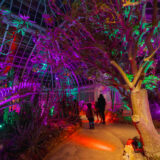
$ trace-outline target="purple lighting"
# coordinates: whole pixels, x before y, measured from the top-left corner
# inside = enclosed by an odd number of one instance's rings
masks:
[[[13,86],[13,88],[9,87],[10,88],[4,88],[0,90],[0,99],[3,99],[5,97],[10,96],[15,93],[19,90],[22,89],[27,88],[31,89],[35,91],[39,90],[40,86],[40,84],[38,83],[31,83],[27,82],[29,83],[23,82],[22,82],[18,85]]]
[[[29,95],[36,94],[32,92],[32,93],[26,93],[27,94],[21,95],[20,97],[18,94],[17,96],[13,96],[13,97],[11,97],[11,98],[4,100],[4,101],[0,102],[0,106],[6,103],[19,98],[23,98],[30,95]],[[3,109],[7,107],[0,108],[1,111]],[[8,106],[7,106],[8,107]]]

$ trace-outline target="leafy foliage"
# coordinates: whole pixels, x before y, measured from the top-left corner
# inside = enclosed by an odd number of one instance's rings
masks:
[[[160,81],[160,78],[156,76],[152,75],[148,75],[147,77],[146,75],[142,83],[144,85],[144,89],[145,88],[149,90],[154,90],[152,89],[159,87],[157,85],[159,84],[156,82]],[[132,81],[134,76],[130,74],[127,74],[128,79],[131,81]]]
[[[31,17],[27,16],[20,15],[20,18],[22,19],[16,19],[12,21],[14,22],[12,22],[17,29],[16,33],[17,31],[17,33],[21,33],[23,37],[25,34],[25,33],[30,26],[32,26],[32,23],[35,23],[33,21],[29,21],[29,18]]]
[[[3,138],[1,137],[3,145],[3,149],[0,153],[0,157],[4,160],[11,159],[18,159],[19,155],[21,154],[28,149],[30,149],[30,156],[33,157],[38,157],[34,159],[40,159],[42,153],[43,143],[46,138],[47,135],[42,137],[43,123],[43,117],[40,116],[41,111],[39,107],[33,105],[26,102],[21,106],[21,110],[19,115],[18,116],[16,121],[12,125],[8,124],[8,126],[6,123],[6,127],[4,131]]]

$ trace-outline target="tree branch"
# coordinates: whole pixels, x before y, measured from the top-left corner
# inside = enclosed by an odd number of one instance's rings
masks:
[[[141,89],[142,81],[144,80],[139,80],[139,81],[135,89],[133,90],[135,91],[139,91]]]
[[[153,44],[152,46],[151,39],[153,35],[154,31],[154,30],[158,23],[157,18],[158,9],[157,6],[157,0],[153,0],[153,9],[152,22],[152,26],[151,30],[148,35],[145,41],[145,43],[148,49],[150,54],[154,51]]]
[[[144,61],[149,61],[156,53],[160,47],[160,43],[159,46],[155,49],[151,55],[144,59]]]
[[[133,86],[131,82],[129,80],[126,74],[123,70],[115,61],[114,61],[109,62],[118,70],[125,81],[126,83],[129,87],[129,88],[133,88]]]
[[[136,76],[135,75],[133,82],[132,80],[132,85],[135,86],[137,82],[140,77],[143,70],[148,63],[147,62],[143,64],[142,64],[137,73]]]

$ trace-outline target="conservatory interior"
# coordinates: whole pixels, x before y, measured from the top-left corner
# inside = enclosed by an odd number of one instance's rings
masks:
[[[0,0],[0,160],[105,160],[160,160],[160,43],[160,0]]]

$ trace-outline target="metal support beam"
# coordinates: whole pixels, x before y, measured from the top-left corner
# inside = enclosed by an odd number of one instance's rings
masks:
[[[28,64],[31,57],[33,53],[36,48],[37,44],[35,44],[28,58],[22,73],[21,79],[23,77],[25,70]],[[40,36],[37,41],[37,43],[40,39]]]
[[[37,29],[37,30],[45,33],[46,31],[46,29],[36,24],[32,23],[32,26],[36,29],[26,28],[26,30],[27,32],[32,34],[33,33],[37,32],[34,30]],[[15,24],[12,23],[11,20],[10,20],[5,17],[3,20],[3,23],[7,24],[13,27],[15,27]],[[19,16],[12,14],[11,14],[11,17],[14,19],[22,20],[21,19]]]
[[[0,3],[0,8],[1,8],[3,4],[5,1],[6,0],[2,0]]]

